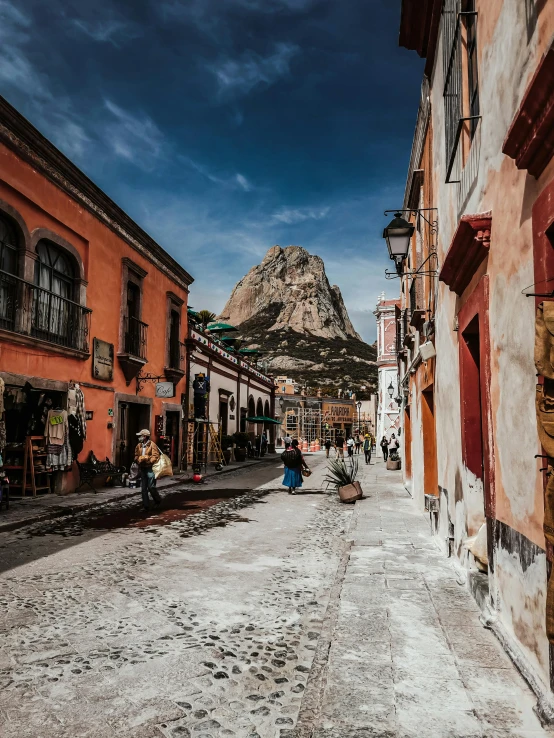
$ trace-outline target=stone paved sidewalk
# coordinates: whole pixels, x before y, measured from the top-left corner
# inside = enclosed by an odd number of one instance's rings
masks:
[[[479,610],[466,588],[457,584],[454,570],[432,539],[426,518],[420,513],[400,482],[400,473],[386,471],[382,461],[370,467],[360,466],[363,486],[369,497],[357,503],[348,535],[351,545],[342,581],[338,589],[336,606],[328,611],[329,648],[327,664],[319,675],[312,672],[295,731],[283,732],[282,737],[341,738],[393,738],[506,738],[510,736],[537,738],[554,734],[542,728],[534,710],[536,699],[490,630],[479,624]]]

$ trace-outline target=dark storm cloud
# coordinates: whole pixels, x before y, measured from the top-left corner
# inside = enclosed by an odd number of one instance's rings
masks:
[[[401,203],[423,69],[416,56],[397,48],[399,0],[122,0],[72,1],[0,0],[0,86],[4,95],[94,179],[195,276],[194,306],[220,308],[234,282],[274,244],[299,244],[325,258],[331,282],[339,283],[358,329],[370,340],[374,333],[371,311],[384,284],[382,274],[386,261],[380,234],[383,224],[382,210]]]

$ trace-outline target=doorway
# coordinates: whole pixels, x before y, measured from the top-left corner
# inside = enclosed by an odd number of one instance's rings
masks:
[[[219,416],[221,435],[224,436],[228,435],[228,398],[220,397],[219,404]]]
[[[124,466],[128,472],[134,460],[135,449],[137,442],[137,434],[141,429],[150,429],[150,405],[146,404],[127,401],[118,401],[118,430],[116,444],[116,457],[118,466]]]
[[[438,477],[435,422],[434,393],[433,384],[422,392],[422,417],[423,439],[424,461],[424,493],[437,496],[438,494]]]
[[[406,481],[411,481],[412,477],[412,440],[411,417],[411,409],[409,405],[405,406],[404,421],[404,464]]]
[[[484,480],[484,463],[482,417],[481,372],[480,337],[479,316],[475,316],[463,332],[460,348],[461,356],[461,389],[462,395],[463,439],[464,458],[466,465],[478,479]]]
[[[166,419],[165,417],[166,430],[165,434],[169,442],[169,454],[173,467],[175,468],[179,466],[179,447],[180,427],[181,413],[178,411],[166,411]]]

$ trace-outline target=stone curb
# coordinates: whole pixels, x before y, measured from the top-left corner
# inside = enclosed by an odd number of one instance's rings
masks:
[[[124,493],[114,498],[110,498],[83,504],[72,506],[55,507],[47,511],[42,512],[38,512],[33,516],[28,517],[24,519],[2,522],[0,518],[0,533],[16,530],[38,523],[66,516],[69,516],[99,508],[112,503],[124,500],[140,495],[141,493],[138,487],[127,493]],[[216,477],[226,473],[237,471],[242,471],[272,461],[276,461],[276,457],[270,457],[242,467],[224,468],[220,471],[212,471],[205,474],[203,478],[212,477]],[[184,484],[186,481],[182,477],[166,484],[158,490],[162,493],[166,490]]]

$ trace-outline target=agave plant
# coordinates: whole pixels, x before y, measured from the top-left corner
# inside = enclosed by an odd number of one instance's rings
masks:
[[[358,459],[352,457],[347,465],[343,459],[332,459],[328,461],[327,474],[324,481],[338,489],[338,488],[352,484],[356,480],[358,473]]]

